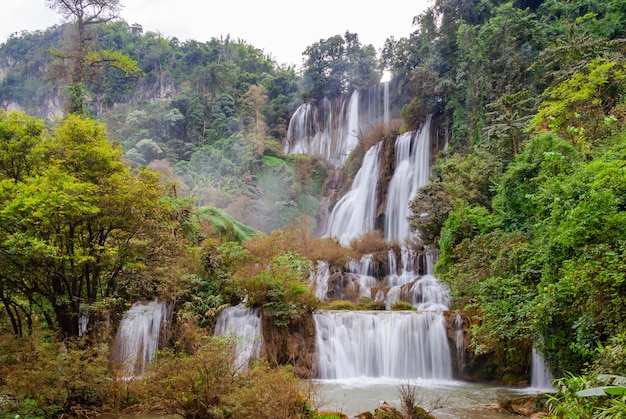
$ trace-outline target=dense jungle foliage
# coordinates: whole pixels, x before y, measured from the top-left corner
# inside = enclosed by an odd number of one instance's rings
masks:
[[[298,329],[319,303],[307,288],[309,264],[317,260],[343,261],[381,243],[376,237],[366,237],[348,249],[313,234],[329,166],[309,156],[284,155],[281,148],[291,114],[302,101],[336,96],[379,83],[383,70],[390,70],[405,130],[415,129],[431,114],[449,146],[438,155],[431,179],[412,204],[411,225],[425,245],[439,248],[436,276],[450,285],[454,310],[469,319],[473,360],[486,366],[484,377],[502,381],[525,374],[529,346],[536,345],[560,381],[548,404],[554,417],[624,417],[625,396],[579,397],[575,392],[597,384],[599,374],[626,375],[626,126],[625,83],[626,0],[563,0],[438,0],[414,19],[410,10],[400,11],[416,25],[409,38],[389,38],[379,52],[348,31],[303,48],[303,69],[278,66],[267,54],[242,40],[179,41],[112,18],[77,29],[76,21],[37,32],[16,34],[0,46],[0,106],[25,112],[0,112],[0,417],[56,417],[90,410],[141,411],[148,405],[194,417],[242,417],[260,411],[270,417],[313,417],[317,414],[289,366],[302,360],[284,337]],[[165,385],[108,379],[115,374],[107,355],[115,324],[133,301],[158,297],[170,301],[176,307],[171,348],[159,355],[147,374]],[[226,341],[207,338],[221,310],[244,299],[265,312],[285,354],[238,375]],[[79,337],[79,316],[89,310],[89,332]],[[262,398],[276,400],[275,412]],[[115,12],[118,0],[104,1]]]

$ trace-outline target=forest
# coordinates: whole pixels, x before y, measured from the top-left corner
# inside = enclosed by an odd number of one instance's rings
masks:
[[[326,213],[350,187],[369,147],[383,142],[383,182],[390,182],[394,138],[432,121],[437,137],[430,177],[411,202],[408,219],[416,251],[437,255],[433,274],[450,290],[450,311],[465,318],[467,373],[472,380],[515,386],[525,379],[533,346],[546,360],[555,378],[555,391],[537,400],[548,418],[607,418],[626,416],[626,0],[436,0],[419,16],[402,10],[401,18],[413,21],[415,30],[408,38],[389,38],[379,50],[348,31],[303,47],[303,68],[284,67],[246,41],[222,37],[203,42],[164,37],[118,19],[119,0],[46,1],[68,21],[41,31],[13,34],[0,49],[0,418],[91,417],[101,413],[176,413],[187,418],[341,418],[318,410],[312,398],[312,351],[313,314],[319,310],[382,310],[373,298],[321,300],[310,286],[311,271],[323,260],[338,272],[351,260],[401,247],[375,231],[345,244],[323,235]],[[301,105],[339,99],[377,87],[388,71],[394,122],[365,132],[341,169],[316,156],[284,152],[292,118]],[[142,379],[126,380],[112,356],[117,326],[132,303],[158,299],[172,306],[170,331]],[[264,357],[243,371],[235,364],[234,341],[212,335],[221,312],[242,302],[263,313]],[[397,417],[431,417],[414,405]]]

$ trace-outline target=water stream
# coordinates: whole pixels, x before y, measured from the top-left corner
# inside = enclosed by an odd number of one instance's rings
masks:
[[[377,186],[380,161],[379,156],[382,143],[379,142],[368,150],[365,155],[362,166],[357,173],[350,191],[340,199],[333,208],[329,220],[329,224],[325,236],[337,238],[342,244],[347,246],[354,239],[369,231],[373,230],[375,221],[377,197],[376,190]]]
[[[242,302],[239,305],[228,308],[221,312],[215,327],[214,335],[229,337],[234,340],[234,350],[236,355],[235,364],[238,369],[247,368],[251,361],[259,357],[262,349],[262,327],[260,314],[258,309],[248,308]]]
[[[539,390],[549,391],[553,391],[554,389],[552,382],[554,378],[544,360],[533,346],[532,352],[531,365],[531,388]]]
[[[124,315],[121,321],[116,335],[113,356],[114,361],[119,365],[121,378],[128,379],[141,376],[158,348],[161,332],[165,329],[171,313],[168,305],[160,301],[153,301],[147,302],[142,301],[134,303]]]
[[[388,196],[386,204],[385,238],[390,241],[394,240],[403,241],[409,237],[410,231],[407,218],[410,214],[409,203],[415,196],[419,188],[427,183],[430,174],[431,118],[429,117],[418,132],[411,131],[398,136],[394,148],[395,154],[395,168],[389,185]]]

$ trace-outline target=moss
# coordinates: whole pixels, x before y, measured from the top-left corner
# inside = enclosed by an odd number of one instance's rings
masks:
[[[263,164],[267,166],[273,168],[279,167],[287,164],[285,161],[279,158],[272,156],[271,156],[266,155],[262,157]]]
[[[382,405],[375,409],[374,416],[377,419],[403,419],[403,416],[401,412],[385,401]]]
[[[208,220],[211,224],[213,236],[224,238],[230,241],[234,241],[243,242],[248,240],[253,236],[259,233],[258,231],[238,221],[216,208],[209,206],[205,206],[199,208],[200,218]]]
[[[391,309],[395,311],[400,311],[407,310],[416,311],[416,308],[411,305],[410,303],[403,301],[398,301],[392,305]]]
[[[348,416],[344,414],[339,412],[329,411],[323,411],[317,413],[316,419],[348,419]]]
[[[371,298],[367,297],[360,297],[358,301],[357,302],[357,306],[359,310],[385,310],[386,308],[384,303],[375,301]]]
[[[357,308],[353,302],[346,300],[335,300],[324,304],[324,308],[328,310],[356,310]]]

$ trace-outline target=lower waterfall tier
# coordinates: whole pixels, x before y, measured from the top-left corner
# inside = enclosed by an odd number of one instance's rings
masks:
[[[325,379],[342,379],[360,377],[383,377],[401,379],[452,379],[452,370],[450,353],[443,314],[438,312],[368,311],[325,311],[314,314],[316,330],[316,367],[318,378]]]

